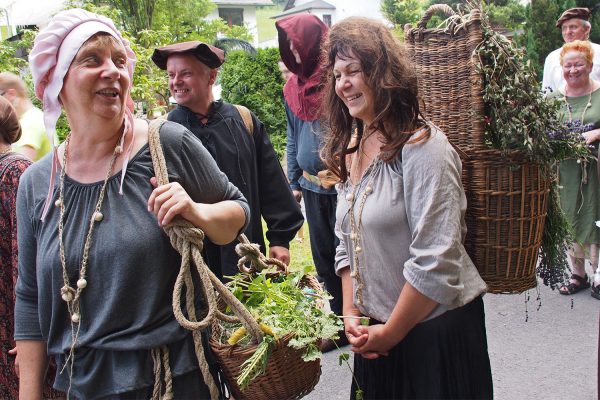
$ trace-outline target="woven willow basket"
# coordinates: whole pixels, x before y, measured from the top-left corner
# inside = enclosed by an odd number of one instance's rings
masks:
[[[280,338],[269,358],[265,373],[252,380],[243,392],[236,382],[242,364],[253,355],[257,345],[244,346],[219,343],[216,332],[210,340],[210,345],[224,375],[233,396],[237,400],[286,400],[299,399],[311,392],[319,381],[321,373],[320,359],[306,362],[302,359],[303,350],[299,350],[286,346],[293,335],[287,335]],[[310,275],[305,275],[300,283],[305,287],[309,287],[322,296],[323,291],[317,279]],[[318,306],[322,307],[324,303],[320,302]]]
[[[419,92],[425,104],[424,115],[443,130],[459,153],[463,163],[462,179],[468,203],[466,217],[468,231],[465,242],[465,248],[486,282],[491,293],[519,293],[536,286],[536,265],[546,216],[549,181],[539,165],[532,163],[519,152],[504,152],[488,149],[484,142],[484,126],[485,104],[483,98],[483,77],[476,67],[478,61],[474,52],[483,39],[480,10],[472,9],[468,22],[459,24],[450,18],[445,29],[429,29],[425,27],[433,14],[440,12],[450,17],[456,15],[448,5],[431,5],[415,29],[408,24],[405,28],[405,40],[408,51],[417,71]]]

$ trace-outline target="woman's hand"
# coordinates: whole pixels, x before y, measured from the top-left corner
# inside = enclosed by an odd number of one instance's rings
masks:
[[[587,145],[593,144],[595,142],[600,140],[600,129],[595,129],[590,131],[582,133]]]
[[[15,356],[15,361],[14,365],[15,371],[17,376],[19,376],[19,362],[17,348],[15,345],[15,347],[8,351],[8,354]]]
[[[378,324],[371,326],[360,326],[359,331],[364,332],[368,340],[361,346],[353,346],[351,350],[362,355],[365,358],[370,359],[374,359],[380,356],[387,356],[390,349],[396,345],[397,343],[391,334],[387,330],[385,324]]]
[[[231,200],[226,200],[211,204],[194,202],[179,183],[173,182],[158,187],[156,177],[151,177],[150,182],[155,188],[148,199],[148,211],[155,214],[160,226],[164,226],[170,223],[175,216],[180,216],[190,222],[196,227],[202,229],[209,240],[218,245],[224,245],[233,241],[243,227],[246,220],[244,209],[237,203]]]
[[[349,343],[353,348],[357,348],[363,345],[367,342],[368,337],[368,333],[360,329],[360,318],[362,316],[359,310],[355,308],[348,309],[344,308],[344,330],[347,337]]]
[[[190,197],[182,186],[176,182],[172,182],[159,187],[155,177],[151,177],[150,182],[155,188],[151,194],[148,201],[148,210],[156,215],[159,225],[164,226],[170,223],[175,216],[179,215],[185,219],[189,220],[193,220],[193,214],[196,203]]]

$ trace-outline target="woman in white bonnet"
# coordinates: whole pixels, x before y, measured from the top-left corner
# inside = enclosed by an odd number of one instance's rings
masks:
[[[231,242],[247,223],[249,210],[245,199],[218,169],[211,156],[191,133],[179,125],[166,121],[159,132],[172,183],[157,187],[148,144],[148,123],[132,118],[130,93],[135,56],[129,46],[108,18],[77,9],[58,13],[46,28],[39,33],[30,56],[30,64],[37,96],[43,101],[47,133],[52,136],[62,107],[67,116],[70,132],[64,143],[25,172],[19,188],[17,206],[19,253],[19,279],[16,289],[15,337],[20,367],[20,398],[40,398],[48,353],[57,359],[58,371],[54,386],[73,398],[147,398],[160,396],[193,399],[217,397],[219,392],[214,385],[207,387],[200,373],[191,333],[181,328],[173,316],[171,301],[180,258],[161,228],[178,215],[203,230],[208,238],[219,245]]]

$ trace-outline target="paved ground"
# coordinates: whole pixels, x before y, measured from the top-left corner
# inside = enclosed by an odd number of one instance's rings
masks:
[[[502,400],[540,399],[547,400],[585,400],[597,398],[597,386],[599,318],[600,302],[590,296],[587,290],[570,297],[560,295],[541,284],[539,295],[535,289],[520,295],[488,295],[484,297],[489,348],[494,384],[495,399]],[[314,391],[304,398],[311,400],[328,400],[349,399],[350,372],[346,366],[338,366],[339,351],[326,353],[323,360],[321,379]],[[341,350],[349,351],[347,346]]]

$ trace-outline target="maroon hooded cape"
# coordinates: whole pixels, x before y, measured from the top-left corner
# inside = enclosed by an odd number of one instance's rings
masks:
[[[299,14],[284,18],[276,22],[276,27],[278,31],[279,47],[282,61],[294,75],[288,80],[283,89],[285,99],[292,112],[300,119],[306,121],[314,121],[319,117],[321,105],[321,87],[322,70],[320,64],[320,57],[321,45],[328,32],[328,28],[317,16],[310,14]],[[300,56],[301,64],[297,63],[289,45],[291,41]]]

